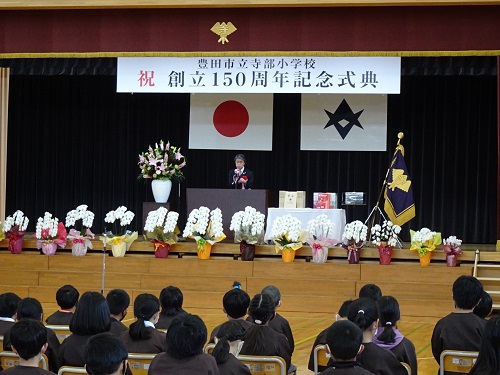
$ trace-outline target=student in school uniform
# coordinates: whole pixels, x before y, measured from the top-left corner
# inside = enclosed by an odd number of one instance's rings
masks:
[[[110,333],[101,333],[92,337],[88,340],[88,344],[85,349],[84,357],[86,369],[89,375],[125,375],[128,367],[128,353],[122,342],[114,335]]]
[[[8,292],[6,293],[0,294],[0,335],[5,337],[5,332],[11,329],[16,322],[16,318],[17,306],[21,298],[14,293]]]
[[[120,338],[129,353],[158,353],[166,351],[166,338],[165,333],[155,329],[155,325],[158,320],[160,312],[160,303],[157,297],[151,294],[144,293],[137,296],[134,302],[134,314],[137,320],[131,324],[128,330],[120,335]]]
[[[487,321],[482,339],[478,357],[472,369],[469,374],[472,375],[481,375],[500,374],[500,318],[492,318]]]
[[[217,343],[211,354],[216,360],[220,375],[251,375],[249,368],[236,358],[244,342],[245,330],[242,324],[243,320],[230,320],[220,326],[216,339]]]
[[[186,314],[186,311],[182,309],[183,301],[183,296],[182,291],[178,288],[174,286],[169,286],[161,290],[160,296],[161,310],[159,319],[155,327],[158,329],[167,330],[169,326],[173,319],[179,315]]]
[[[250,297],[245,291],[240,288],[234,288],[225,293],[223,300],[223,310],[227,317],[228,321],[234,320],[238,320],[245,329],[248,329],[253,323],[249,321],[245,320],[246,314],[247,314],[250,302]],[[217,336],[219,330],[222,325],[221,324],[214,328],[210,335],[210,339],[209,342],[213,343],[215,336]]]
[[[375,344],[394,353],[397,359],[401,362],[405,362],[410,366],[412,375],[418,375],[417,359],[414,344],[399,331],[397,327],[397,323],[400,319],[400,309],[397,300],[391,296],[383,296],[377,300],[377,304],[379,313],[379,326],[373,340]]]
[[[2,375],[55,375],[51,372],[38,367],[42,355],[45,351],[47,347],[47,330],[40,321],[32,319],[24,319],[14,324],[10,331],[11,343],[13,351],[17,353],[20,357],[19,364],[6,370],[2,371]]]
[[[391,351],[381,348],[372,342],[374,335],[378,328],[378,312],[376,303],[373,299],[367,298],[360,298],[352,302],[349,308],[348,319],[357,325],[363,332],[363,342],[364,350],[357,355],[357,360],[364,369],[371,372],[376,375],[407,375],[407,371],[396,357]]]
[[[283,358],[286,363],[287,373],[290,370],[292,351],[286,336],[269,327],[270,320],[274,317],[275,311],[275,304],[272,298],[269,294],[257,294],[252,298],[249,308],[249,315],[255,323],[246,332],[244,343],[239,354],[270,356],[279,356]]]
[[[111,326],[109,332],[119,337],[123,332],[125,332],[129,329],[122,321],[128,313],[128,308],[130,304],[130,297],[126,291],[122,289],[113,289],[107,294],[106,299],[110,312],[110,316]]]
[[[364,348],[362,343],[363,339],[363,333],[360,328],[353,323],[347,320],[340,320],[332,324],[327,330],[326,339],[327,351],[330,355],[331,361],[326,369],[320,373],[323,375],[373,375],[372,373],[361,367],[356,360],[358,353],[362,352]]]
[[[60,309],[48,317],[46,318],[45,322],[50,325],[64,325],[68,326],[74,314],[79,297],[79,291],[71,285],[63,285],[56,293],[56,301]]]
[[[181,314],[172,321],[166,334],[167,348],[166,352],[157,354],[151,363],[148,371],[148,375],[162,375],[166,374],[173,375],[218,375],[219,371],[215,359],[211,355],[203,353],[203,348],[207,338],[207,330],[205,324],[198,316],[189,314]]]

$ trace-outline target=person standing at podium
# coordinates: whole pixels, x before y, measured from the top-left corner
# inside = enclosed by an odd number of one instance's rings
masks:
[[[244,154],[238,154],[234,157],[235,165],[236,169],[231,169],[228,174],[228,184],[230,188],[235,189],[252,189],[254,180],[254,175],[252,171],[244,167],[246,160]]]

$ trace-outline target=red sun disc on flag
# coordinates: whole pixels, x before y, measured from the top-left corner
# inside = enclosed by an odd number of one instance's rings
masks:
[[[220,134],[226,137],[236,137],[242,134],[248,126],[249,122],[249,115],[245,106],[238,101],[230,100],[222,103],[215,109],[213,117],[213,122],[216,129]]]

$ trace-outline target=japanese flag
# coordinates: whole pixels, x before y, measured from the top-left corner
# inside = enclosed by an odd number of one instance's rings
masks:
[[[301,131],[301,150],[354,151],[386,151],[387,118],[387,96],[380,94],[344,94],[302,94]]]
[[[273,94],[191,94],[191,100],[189,142],[189,148],[196,149],[256,150],[271,151],[272,145]]]

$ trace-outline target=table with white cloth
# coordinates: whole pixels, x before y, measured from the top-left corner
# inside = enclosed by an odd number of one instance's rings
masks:
[[[307,230],[307,223],[318,216],[324,214],[335,224],[333,238],[337,239],[340,243],[344,228],[346,224],[346,215],[344,209],[324,209],[302,208],[268,208],[266,231],[264,239],[267,243],[270,239],[272,230],[272,222],[278,217],[283,216],[288,214],[299,219],[302,223],[302,229]]]

